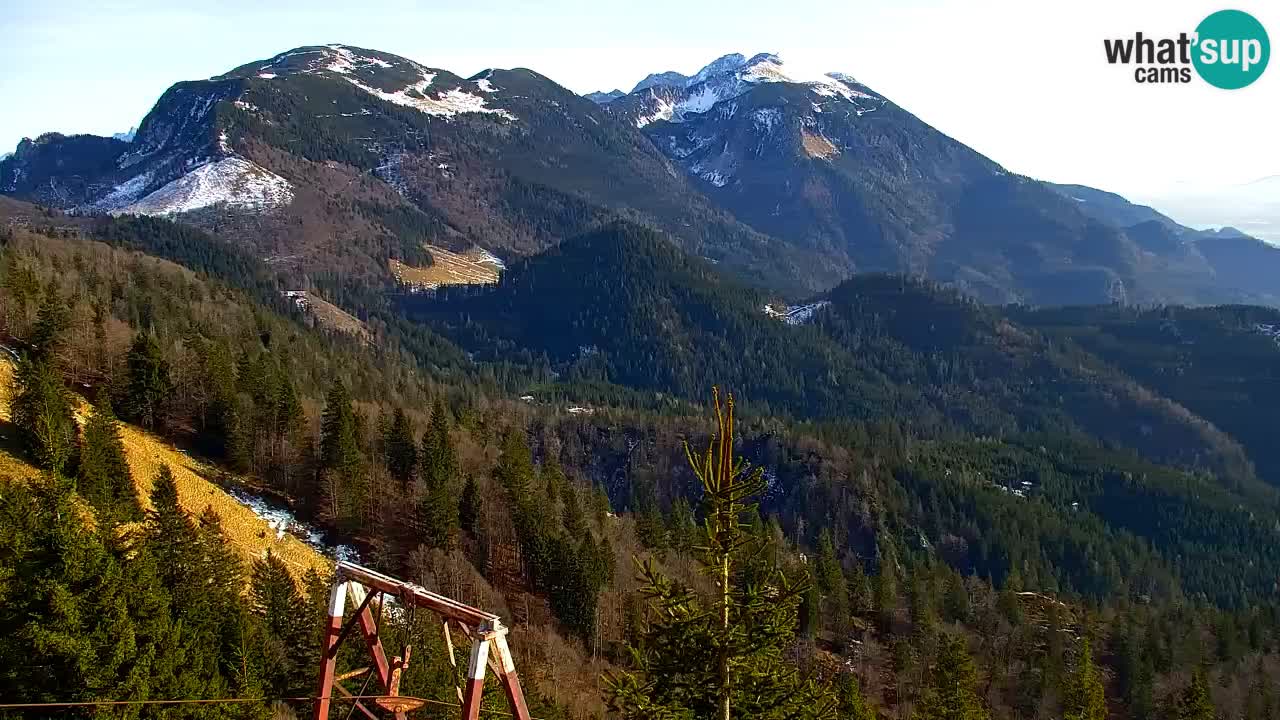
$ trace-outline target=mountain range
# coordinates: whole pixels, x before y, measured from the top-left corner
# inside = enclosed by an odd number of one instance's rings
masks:
[[[541,251],[606,222],[624,218],[660,231],[686,251],[717,263],[754,286],[792,300],[827,290],[859,271],[902,273],[942,282],[986,302],[1031,304],[1280,302],[1280,288],[1269,280],[1280,265],[1280,251],[1242,234],[1223,236],[1193,231],[1102,191],[1051,185],[1011,172],[932,127],[846,73],[809,80],[792,79],[776,54],[725,55],[690,76],[668,71],[651,74],[631,90],[578,96],[530,69],[488,70],[468,78],[387,53],[341,45],[301,47],[206,80],[175,83],[158,101],[131,140],[52,133],[25,140],[0,165],[0,192],[77,213],[165,214],[237,239],[274,263],[322,283],[392,284],[391,259],[417,265],[431,262],[424,244],[453,250],[478,246],[507,260]]]

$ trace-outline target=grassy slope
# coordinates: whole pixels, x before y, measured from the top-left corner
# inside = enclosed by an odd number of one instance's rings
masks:
[[[167,464],[175,476],[181,504],[194,516],[210,506],[219,516],[229,540],[243,551],[247,559],[263,557],[268,549],[286,562],[300,577],[313,567],[324,574],[332,569],[332,561],[289,534],[278,540],[266,522],[235,500],[209,479],[213,472],[212,468],[185,454],[152,435],[128,424],[120,423],[121,433],[127,456],[144,509],[149,509],[152,483],[162,464]],[[0,361],[0,423],[6,426],[0,446],[0,477],[23,480],[37,478],[41,472],[17,454],[16,431],[9,423],[10,417],[9,399],[13,381],[14,365]],[[88,410],[87,405],[82,405],[77,414],[82,422]]]

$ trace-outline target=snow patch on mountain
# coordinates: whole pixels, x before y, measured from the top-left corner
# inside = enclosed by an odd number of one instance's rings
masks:
[[[691,77],[686,79],[684,83],[686,87],[704,82],[714,76],[733,72],[746,64],[747,60],[743,54],[737,53],[731,53],[720,57],[705,66]]]
[[[152,175],[149,171],[134,177],[125,182],[118,185],[110,192],[94,204],[94,209],[101,210],[114,210],[130,204],[142,196],[152,180]]]
[[[227,157],[194,169],[135,202],[113,209],[114,214],[128,213],[148,215],[166,215],[190,211],[218,204],[249,210],[263,210],[288,204],[293,199],[293,187],[287,180],[241,157]],[[124,185],[139,181],[140,175]]]
[[[352,77],[344,78],[351,84],[380,99],[399,105],[413,108],[429,115],[448,118],[464,113],[493,114],[512,122],[517,118],[507,110],[487,107],[485,98],[455,88],[439,94],[434,99],[425,93],[435,78],[436,74],[423,71],[421,80],[401,90],[388,92],[367,85]]]
[[[475,263],[480,264],[490,264],[500,271],[505,271],[507,268],[504,261],[483,248],[477,248]]]
[[[392,68],[392,64],[382,59],[357,55],[349,48],[339,45],[328,45],[333,52],[323,69],[341,74],[349,74],[357,70],[372,67],[387,69]]]
[[[771,134],[776,126],[782,125],[783,119],[782,114],[779,108],[761,108],[752,112],[751,117],[753,125],[761,134]]]
[[[1253,326],[1258,333],[1271,338],[1280,347],[1280,324],[1270,324],[1258,323]]]
[[[676,106],[668,100],[655,93],[653,96],[655,102],[652,110],[650,113],[638,116],[635,121],[636,128],[642,128],[651,123],[658,120],[671,120],[676,110]]]
[[[793,306],[783,306],[779,309],[767,304],[761,309],[765,314],[792,326],[801,325],[811,321],[817,311],[829,305],[829,301],[825,301]]]
[[[737,157],[725,146],[720,152],[713,155],[708,155],[690,164],[689,171],[696,176],[716,187],[725,187],[733,178],[738,169],[739,163]]]
[[[761,53],[749,58],[735,53],[720,57],[688,78],[675,72],[650,75],[633,90],[632,96],[644,91],[638,103],[627,106],[634,109],[636,126],[642,128],[658,120],[684,122],[690,115],[706,113],[762,84],[781,82],[806,84],[821,101],[813,104],[813,112],[825,112],[829,103],[853,103],[851,110],[859,116],[879,108],[885,101],[861,89],[861,85],[849,75],[841,73],[829,73],[817,79],[799,80],[788,75],[779,56],[771,53]]]

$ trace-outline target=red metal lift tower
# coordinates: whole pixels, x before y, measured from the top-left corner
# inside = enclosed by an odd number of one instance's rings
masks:
[[[406,720],[408,711],[421,706],[426,701],[416,698],[399,696],[400,675],[408,664],[410,652],[409,645],[389,663],[383,648],[376,619],[369,606],[376,597],[393,596],[405,607],[425,608],[443,618],[443,632],[452,657],[451,623],[455,625],[472,641],[466,688],[460,694],[463,720],[478,720],[486,667],[493,668],[508,699],[512,715],[518,720],[531,720],[506,639],[507,630],[498,616],[426,590],[420,586],[388,576],[349,562],[338,561],[329,602],[329,618],[319,676],[319,685],[313,720],[328,720],[331,699],[336,690],[342,697],[353,697],[340,682],[368,672],[374,672],[385,695],[376,699],[376,704],[399,720]],[[335,678],[338,647],[357,626],[373,660],[370,667]],[[357,608],[352,619],[344,624],[345,604],[349,598]],[[351,700],[366,717],[377,720],[377,716],[357,699]]]

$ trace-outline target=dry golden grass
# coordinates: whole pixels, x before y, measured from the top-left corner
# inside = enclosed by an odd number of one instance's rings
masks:
[[[139,428],[120,423],[121,435],[143,508],[150,509],[149,496],[153,482],[162,465],[168,465],[174,475],[183,508],[194,516],[211,506],[221,519],[224,530],[231,543],[242,551],[247,558],[262,558],[268,550],[286,562],[299,578],[312,567],[325,574],[332,570],[333,562],[295,537],[287,535],[282,539],[248,508],[240,504],[209,479],[213,470]],[[7,442],[0,449],[0,478],[27,480],[40,476],[38,470],[11,451],[13,445]],[[7,423],[10,419],[9,397],[13,383],[14,365],[0,361],[0,419]],[[83,421],[90,409],[83,403],[77,413],[79,421]]]
[[[431,254],[434,262],[432,266],[424,268],[413,267],[394,259],[390,261],[391,271],[398,281],[407,285],[431,289],[446,285],[469,284],[492,284],[498,281],[499,273],[498,268],[491,263],[483,261],[479,251],[471,251],[461,254],[452,252],[443,248],[427,245],[427,249]]]
[[[313,293],[305,291],[288,291],[287,295],[295,300],[303,310],[311,316],[321,327],[346,333],[357,336],[366,341],[370,341],[372,336],[365,324],[357,318]]]
[[[821,135],[813,134],[802,130],[802,144],[804,149],[809,156],[815,158],[824,159],[839,153],[838,149],[826,138]]]
[[[5,360],[0,362],[0,419],[5,425],[5,429],[0,432],[0,478],[27,481],[36,478],[40,475],[40,471],[25,460],[11,451],[19,445],[15,428],[7,424],[11,421],[10,402],[13,383],[14,367],[12,363]]]

